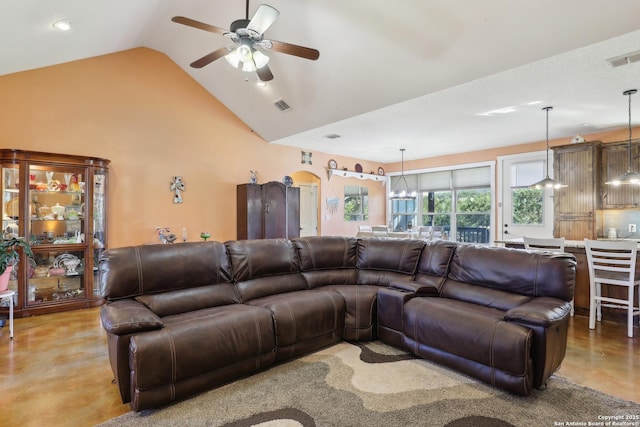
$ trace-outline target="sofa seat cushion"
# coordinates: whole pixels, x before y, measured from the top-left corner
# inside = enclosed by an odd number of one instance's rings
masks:
[[[530,353],[532,334],[531,330],[520,325],[504,321],[504,311],[460,301],[444,298],[418,297],[410,300],[405,304],[403,317],[404,323],[403,327],[405,335],[416,342],[441,351],[491,367],[515,376],[530,376]]]
[[[275,342],[273,325],[270,312],[262,308],[239,304],[233,304],[163,318],[164,328],[134,335],[130,343],[130,368],[135,386],[138,390],[146,390],[174,383],[206,373],[217,368],[232,365],[241,360],[256,359],[255,370],[265,366],[273,361]]]
[[[377,295],[379,290],[385,289],[378,286],[360,285],[333,285],[320,288],[326,290],[331,290],[340,294],[345,299],[346,309],[344,339],[357,341],[364,340],[371,340],[375,338],[375,327],[377,322],[376,315]]]
[[[342,334],[342,330],[344,326],[345,310],[345,300],[335,292],[318,290],[301,291],[284,293],[261,298],[250,301],[249,304],[266,308],[271,312],[275,329],[276,345],[280,348],[288,346],[338,331]]]

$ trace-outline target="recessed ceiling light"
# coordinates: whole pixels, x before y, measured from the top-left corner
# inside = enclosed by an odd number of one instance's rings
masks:
[[[66,20],[61,20],[54,23],[53,26],[55,28],[62,31],[67,31],[71,29],[71,25],[70,21]]]
[[[482,113],[478,113],[475,115],[484,116],[488,116],[490,117],[494,115],[502,114],[506,114],[518,111],[515,107],[511,106],[510,107],[506,107],[489,111]]]

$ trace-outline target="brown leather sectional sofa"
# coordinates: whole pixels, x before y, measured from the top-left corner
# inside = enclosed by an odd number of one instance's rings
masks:
[[[565,354],[569,313],[575,281],[575,258],[571,255],[475,246],[442,241],[427,243],[419,240],[359,239],[340,237],[309,237],[290,240],[279,239],[151,245],[109,249],[101,265],[102,290],[107,302],[101,309],[101,321],[107,333],[110,362],[123,402],[130,402],[134,411],[160,406],[266,368],[273,364],[319,349],[343,339],[355,341],[379,339],[519,395],[528,395],[534,387],[539,389],[559,366]]]

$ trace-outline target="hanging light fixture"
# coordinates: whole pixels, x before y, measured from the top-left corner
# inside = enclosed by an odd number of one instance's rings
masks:
[[[604,182],[607,184],[616,186],[619,185],[640,185],[640,174],[635,173],[632,167],[632,135],[631,112],[631,96],[637,92],[636,88],[623,92],[623,95],[628,96],[628,167],[627,171],[619,177],[612,181]]]
[[[546,107],[542,108],[542,110],[546,111],[546,175],[544,179],[530,186],[532,188],[538,189],[547,188],[551,188],[556,189],[566,187],[568,186],[561,184],[550,178],[549,171],[549,111],[553,109],[553,107],[549,106]]]
[[[402,158],[401,162],[402,166],[401,177],[398,181],[396,187],[389,194],[391,200],[411,200],[415,199],[417,195],[416,191],[409,192],[409,187],[405,176],[404,175],[404,154],[405,148],[400,148]],[[402,181],[404,184],[404,190],[400,189]]]

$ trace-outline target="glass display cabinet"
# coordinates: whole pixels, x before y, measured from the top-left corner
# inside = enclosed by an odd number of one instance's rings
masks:
[[[95,306],[102,303],[99,284],[98,263],[101,252],[107,248],[107,184],[109,160],[98,158],[7,149],[0,149],[0,163],[2,182],[2,238],[25,237],[30,243],[34,256],[29,260],[23,252],[9,280],[9,288],[16,291],[14,302],[16,317]],[[2,306],[0,312],[6,311],[8,307]]]

